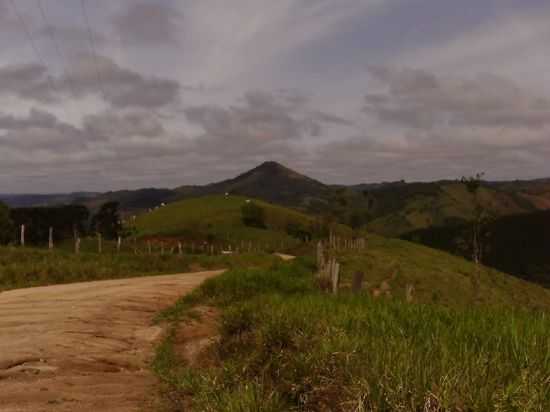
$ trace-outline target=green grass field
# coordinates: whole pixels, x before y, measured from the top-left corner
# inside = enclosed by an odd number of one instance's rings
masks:
[[[215,195],[176,202],[148,213],[137,216],[136,225],[139,237],[175,237],[204,240],[210,238],[217,242],[250,242],[269,243],[273,245],[279,245],[283,243],[289,246],[299,244],[298,240],[288,235],[287,228],[290,223],[308,229],[317,224],[314,218],[296,211],[257,200],[252,201],[263,208],[265,212],[266,229],[245,226],[242,222],[241,207],[246,204],[247,197]],[[336,229],[342,233],[350,232],[345,227],[340,226]]]
[[[87,281],[111,279],[150,275],[181,273],[193,270],[200,270],[242,267],[256,267],[270,264],[279,259],[263,253],[222,256],[188,255],[161,255],[157,253],[150,255],[136,255],[129,253],[100,253],[84,252],[77,255],[71,252],[56,250],[52,252],[43,249],[29,248],[0,247],[0,291],[18,288]]]
[[[344,292],[337,296],[321,293],[314,287],[312,262],[301,259],[291,263],[279,263],[268,270],[234,270],[206,282],[195,293],[184,298],[173,308],[162,313],[160,318],[172,321],[172,331],[158,348],[153,368],[166,384],[169,395],[168,408],[191,404],[189,410],[204,411],[386,411],[525,411],[540,412],[550,410],[550,321],[548,313],[482,305],[450,308],[437,304],[410,304],[398,299],[374,299],[367,293],[353,295]],[[187,367],[179,355],[174,340],[179,320],[195,304],[216,305],[222,309],[220,340],[209,349],[209,362],[200,368]]]

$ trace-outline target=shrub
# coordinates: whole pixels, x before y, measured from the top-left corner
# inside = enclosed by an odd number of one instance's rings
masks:
[[[260,206],[253,202],[249,202],[241,207],[242,221],[246,226],[261,228],[266,228],[265,219],[265,213],[264,209]]]
[[[7,243],[13,239],[13,233],[14,229],[13,222],[11,221],[8,207],[4,204],[0,202],[0,244],[4,244]]]

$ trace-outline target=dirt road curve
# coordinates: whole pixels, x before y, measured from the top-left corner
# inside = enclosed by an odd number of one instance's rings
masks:
[[[198,273],[83,283],[18,290],[0,293],[0,412],[45,411],[146,411],[151,409],[150,396],[156,380],[147,367],[152,357],[154,344],[163,332],[160,327],[152,325],[152,319],[157,312],[197,286],[204,280],[222,272],[211,271]]]

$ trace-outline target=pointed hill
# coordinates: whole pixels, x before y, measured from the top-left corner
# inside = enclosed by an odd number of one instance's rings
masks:
[[[305,205],[312,199],[317,199],[322,197],[329,191],[329,187],[318,181],[299,173],[273,161],[268,161],[234,178],[211,184],[205,186],[181,187],[175,190],[183,197],[202,195],[221,194],[228,193],[234,195],[248,196],[279,204],[297,206]]]

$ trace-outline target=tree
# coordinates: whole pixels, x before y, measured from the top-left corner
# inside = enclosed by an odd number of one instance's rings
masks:
[[[249,202],[244,205],[241,208],[242,222],[247,226],[261,228],[266,228],[265,219],[265,213],[264,209],[260,206],[253,202]]]
[[[481,188],[482,180],[484,173],[482,172],[470,177],[462,177],[461,181],[466,187],[469,192],[473,195],[474,201],[474,212],[471,235],[472,253],[472,259],[476,264],[480,264],[482,262],[483,254],[483,229],[490,219],[490,215],[487,209],[483,205],[479,197],[479,189]]]
[[[91,228],[102,235],[104,238],[111,239],[117,238],[122,229],[122,226],[119,214],[119,202],[107,202],[101,206],[100,210],[92,218]]]
[[[13,222],[10,218],[9,208],[4,204],[0,202],[0,243],[3,244],[8,243],[13,238],[14,228]]]
[[[54,229],[54,236],[56,240],[63,240],[73,237],[75,233],[85,233],[87,227],[89,222],[89,211],[85,206],[79,205],[64,205],[66,206],[42,207],[20,208],[10,209],[10,216],[16,228],[24,224],[27,229],[26,239],[28,243],[35,244],[45,243],[48,240],[50,227]]]

